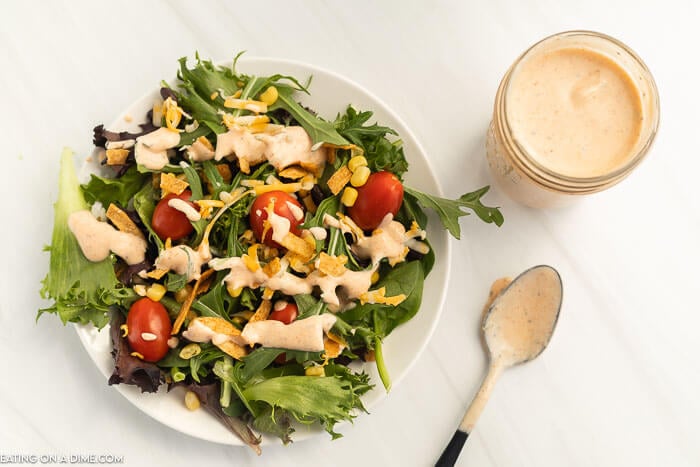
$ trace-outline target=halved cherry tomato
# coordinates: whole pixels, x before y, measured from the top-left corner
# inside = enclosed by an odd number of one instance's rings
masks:
[[[191,190],[184,190],[180,195],[170,194],[167,195],[159,201],[154,210],[151,222],[153,229],[162,240],[169,238],[173,240],[179,240],[189,235],[193,230],[192,224],[184,213],[168,205],[169,201],[174,198],[178,198],[187,201],[193,208],[197,209],[197,206],[189,201],[191,194]]]
[[[264,232],[264,222],[268,217],[268,213],[265,209],[272,203],[274,203],[273,212],[277,215],[287,219],[290,223],[290,232],[300,236],[301,232],[299,226],[303,220],[303,210],[301,204],[293,197],[286,192],[278,191],[270,191],[257,197],[253,203],[250,212],[250,223],[257,240],[269,246],[277,248],[281,246],[272,239],[272,230],[271,228]],[[294,206],[298,209],[289,206]],[[263,231],[265,234],[263,238]]]
[[[274,309],[270,314],[268,319],[273,320],[281,321],[285,324],[289,324],[297,319],[298,313],[298,308],[296,304],[292,302],[285,302],[281,301],[276,303]]]
[[[402,204],[404,191],[401,182],[395,174],[383,170],[382,172],[371,173],[366,183],[362,186],[357,188],[358,194],[357,198],[353,206],[348,208],[348,214],[359,227],[364,230],[373,230],[378,227],[385,216],[390,213],[395,216],[398,212]]]
[[[152,300],[148,297],[144,297],[135,302],[129,310],[126,323],[128,329],[127,340],[130,347],[133,351],[140,353],[145,361],[155,362],[163,358],[168,352],[167,342],[171,333],[171,323],[166,308],[160,303]]]

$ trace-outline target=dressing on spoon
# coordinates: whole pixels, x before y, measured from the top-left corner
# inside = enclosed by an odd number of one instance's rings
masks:
[[[480,388],[466,412],[460,425],[435,466],[453,466],[465,442],[483,409],[494,386],[503,369],[534,359],[545,349],[555,328],[562,301],[562,285],[560,276],[553,267],[541,265],[528,269],[507,285],[507,281],[500,279],[494,283],[491,296],[496,298],[488,305],[482,326],[482,333],[489,351],[490,361],[488,372]],[[502,290],[496,294],[498,287]]]

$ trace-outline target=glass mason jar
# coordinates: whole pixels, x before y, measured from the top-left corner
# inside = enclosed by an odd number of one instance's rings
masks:
[[[545,38],[524,52],[507,71],[496,94],[493,118],[488,130],[486,145],[490,171],[498,186],[517,202],[536,208],[546,208],[564,206],[584,195],[602,191],[620,182],[642,161],[652,145],[659,124],[659,96],[653,77],[644,63],[631,49],[615,39],[600,33],[588,31],[568,31]],[[620,103],[628,109],[617,109],[615,100],[622,94],[631,96],[632,101]],[[613,81],[627,89],[604,89]],[[561,71],[572,64],[580,68]],[[627,128],[621,114],[630,119]],[[606,160],[606,151],[613,149],[610,158]],[[620,141],[630,142],[622,147]]]

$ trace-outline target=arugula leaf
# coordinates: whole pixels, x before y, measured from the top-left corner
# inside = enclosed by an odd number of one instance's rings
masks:
[[[190,199],[193,201],[201,200],[204,196],[200,177],[195,168],[189,164],[182,162],[181,166],[186,177],[191,191],[192,195]]]
[[[459,198],[455,200],[447,199],[427,194],[417,190],[404,186],[404,192],[415,199],[420,206],[434,210],[438,215],[443,225],[450,233],[454,238],[459,239],[461,232],[459,222],[459,217],[469,215],[469,212],[463,211],[462,208],[470,209],[476,213],[478,217],[487,223],[494,223],[498,226],[501,226],[504,220],[503,216],[497,207],[488,207],[482,204],[481,199],[489,190],[489,186],[486,186],[476,191],[464,194]]]
[[[194,131],[190,132],[182,132],[180,135],[180,140],[177,147],[181,148],[183,146],[188,145],[192,145],[199,137],[203,136],[208,137],[212,132],[211,128],[205,125],[199,125]]]
[[[204,196],[200,177],[196,169],[190,165],[183,162],[181,166],[187,179],[192,194],[190,199],[193,201],[201,200]],[[191,223],[195,230],[196,234],[195,238],[192,243],[196,245],[200,243],[203,237],[207,224],[207,219],[200,219]]]
[[[397,212],[396,220],[403,223],[405,226],[410,224],[414,219],[416,221],[421,229],[426,229],[428,223],[428,219],[424,210],[419,206],[418,201],[414,196],[407,192],[405,192],[402,204],[398,213]]]
[[[136,165],[132,165],[120,178],[104,178],[91,174],[90,181],[86,184],[81,186],[84,197],[88,204],[91,205],[98,201],[106,208],[112,203],[116,203],[125,208],[133,196],[139,191],[146,179],[151,177],[147,174],[139,173],[137,169]]]
[[[390,171],[400,177],[409,169],[404,153],[401,140],[391,141],[385,137],[389,135],[397,136],[396,131],[389,127],[381,126],[376,123],[369,125],[365,125],[374,114],[370,111],[357,111],[352,106],[348,106],[344,115],[337,117],[334,123],[336,130],[345,138],[357,146],[363,149],[369,168],[374,172],[385,170]]]
[[[168,292],[176,292],[180,290],[185,287],[188,282],[188,274],[178,274],[170,272],[167,275],[165,283]]]
[[[155,199],[155,190],[151,182],[147,181],[139,191],[133,196],[133,205],[139,217],[149,233],[149,240],[157,245],[159,253],[164,247],[163,243],[159,237],[152,228],[151,221],[156,204]]]
[[[227,131],[226,127],[221,123],[221,118],[218,112],[218,108],[212,104],[210,100],[199,95],[190,81],[184,81],[179,85],[184,92],[176,93],[178,103],[197,121],[202,125],[203,124],[216,134],[223,133]]]
[[[328,143],[339,146],[344,146],[350,143],[337,132],[333,123],[324,120],[312,114],[304,108],[294,99],[293,94],[296,89],[286,86],[277,86],[278,92],[278,100],[268,109],[272,111],[279,108],[283,108],[293,116],[306,131],[311,138],[313,146],[320,143]]]
[[[200,344],[202,348],[201,353],[189,359],[190,373],[194,380],[199,383],[201,378],[209,374],[209,366],[206,364],[224,357],[226,355],[219,349],[215,346],[211,345]]]
[[[50,269],[42,283],[40,293],[43,298],[55,300],[53,305],[38,311],[37,319],[44,313],[57,313],[63,322],[93,323],[98,329],[103,327],[109,322],[108,311],[122,300],[133,295],[132,291],[122,286],[117,279],[111,259],[95,262],[86,259],[75,237],[68,227],[69,214],[88,208],[79,185],[75,171],[72,150],[65,148],[62,153],[59,176],[59,192],[58,199],[54,206],[54,223],[51,246],[46,248],[50,253]]]
[[[238,89],[237,83],[239,79],[233,67],[229,68],[215,66],[211,60],[201,60],[197,53],[195,57],[197,64],[192,68],[188,68],[187,63],[187,57],[182,57],[178,60],[180,67],[178,74],[178,78],[184,82],[191,83],[193,89],[198,95],[209,97],[212,92],[224,92],[228,95],[234,94]]]
[[[323,220],[325,213],[335,217],[337,212],[340,211],[341,202],[340,201],[340,195],[336,195],[334,196],[330,196],[322,200],[317,209],[314,215],[308,218],[301,227],[305,229],[308,229],[312,227],[323,227]]]
[[[243,358],[243,365],[239,375],[240,375],[240,379],[244,384],[247,383],[262,372],[266,368],[281,354],[285,352],[283,349],[260,347]]]
[[[202,316],[211,317],[218,317],[229,321],[229,312],[238,299],[233,299],[225,290],[223,283],[223,279],[228,272],[222,271],[217,274],[216,280],[212,283],[216,284],[213,288],[193,301],[192,305],[192,309],[199,312]]]
[[[298,308],[298,315],[297,319],[302,319],[321,314],[326,311],[327,307],[326,303],[324,301],[317,299],[311,295],[307,294],[299,294],[294,296],[294,299]]]

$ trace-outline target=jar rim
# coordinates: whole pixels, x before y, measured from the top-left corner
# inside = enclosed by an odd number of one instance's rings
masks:
[[[629,47],[621,41],[603,33],[589,30],[570,30],[547,36],[534,44],[527,49],[516,59],[507,72],[499,88],[496,104],[496,115],[500,115],[497,122],[503,136],[509,135],[504,140],[511,151],[518,156],[514,158],[518,166],[534,180],[544,185],[557,190],[585,193],[599,191],[615,184],[625,178],[645,157],[652,145],[659,127],[660,113],[660,104],[658,90],[654,79],[649,69],[642,59]],[[512,137],[512,130],[507,118],[506,100],[513,72],[520,63],[529,57],[532,52],[548,42],[564,37],[578,37],[591,37],[605,41],[624,52],[639,68],[649,89],[651,101],[651,115],[652,119],[646,139],[633,156],[628,159],[623,165],[605,174],[589,177],[577,177],[557,172],[545,166],[530,155],[528,151]]]

